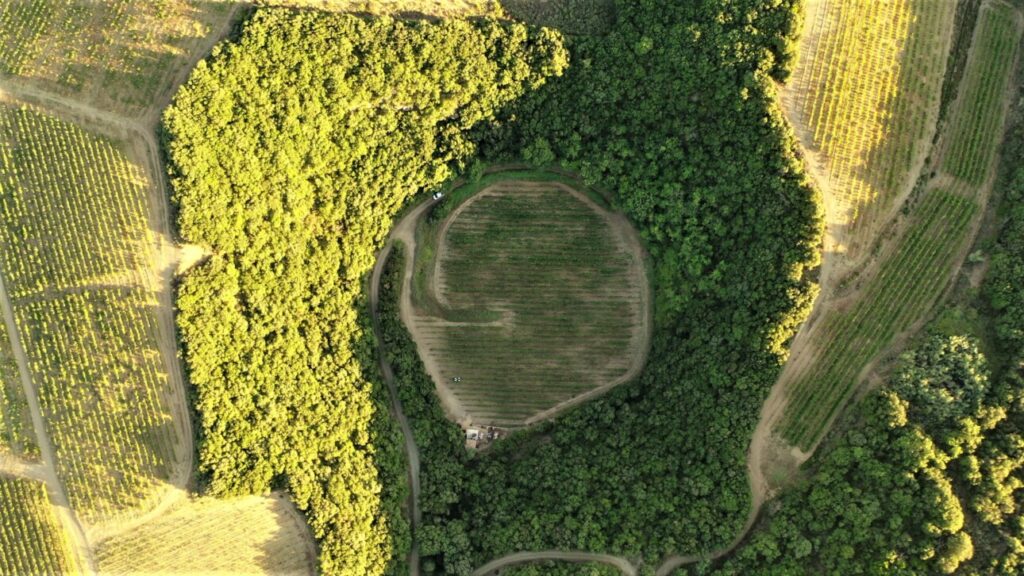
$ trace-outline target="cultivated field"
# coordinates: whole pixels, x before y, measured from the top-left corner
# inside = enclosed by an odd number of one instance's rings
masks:
[[[991,139],[1002,131],[1006,93],[1011,80],[1016,51],[1020,41],[1020,24],[1014,10],[1005,4],[990,3],[983,6],[979,16],[974,49],[971,53],[960,97],[962,101],[950,125],[947,137],[948,146],[942,162],[942,170],[972,186],[981,185],[987,178],[997,151]]]
[[[976,229],[977,220],[987,200],[993,167],[1005,117],[1008,84],[1021,36],[1021,25],[1013,10],[996,2],[981,9],[964,77],[944,137],[937,149],[942,151],[936,174],[903,209],[907,216],[898,216],[885,230],[885,237],[876,246],[877,259],[844,281],[842,297],[833,298],[817,320],[803,333],[804,345],[796,346],[780,382],[786,392],[785,414],[778,427],[786,441],[804,450],[811,449],[865,375],[864,371],[904,336],[924,321],[946,288],[954,270],[960,265]]]
[[[0,574],[9,575],[48,574],[68,574],[77,573],[79,569],[68,540],[49,502],[44,485],[38,482],[11,478],[0,475],[0,565]]]
[[[156,300],[151,287],[151,249],[147,216],[149,188],[141,172],[116,142],[29,107],[0,107],[0,260],[48,432],[55,449],[58,471],[77,514],[92,523],[141,505],[159,482],[168,479],[184,454],[175,453],[181,441],[173,424],[167,367],[157,342]]]
[[[31,460],[38,458],[39,452],[23,387],[18,371],[17,363],[13,354],[5,324],[0,319],[0,452]]]
[[[72,95],[106,108],[138,112],[150,106],[155,98],[168,83],[168,78],[212,31],[226,24],[233,3],[207,0],[106,0],[102,1],[76,0],[57,2],[50,0],[12,0],[0,5],[0,75],[15,76],[51,91]]]
[[[103,574],[314,574],[316,562],[315,551],[303,518],[282,495],[252,496],[232,500],[202,499],[184,502],[180,508],[165,513],[156,519],[120,536],[101,543],[97,548],[99,568]]]
[[[451,415],[480,424],[520,425],[577,396],[629,379],[642,364],[647,344],[649,303],[642,252],[626,220],[610,215],[582,194],[555,182],[504,181],[490,186],[468,199],[436,227],[437,254],[432,259],[430,246],[418,252],[427,264],[426,296],[413,292],[419,306],[411,328],[434,379],[454,397],[447,398]],[[428,229],[423,235],[436,238]]]
[[[854,267],[867,254],[879,229],[888,222],[902,197],[909,192],[929,151],[939,109],[942,82],[952,38],[956,1],[894,0],[879,2],[860,0],[807,0],[805,29],[797,67],[782,93],[783,106],[805,148],[813,154],[818,184],[827,189],[830,250],[843,254],[837,268]]]

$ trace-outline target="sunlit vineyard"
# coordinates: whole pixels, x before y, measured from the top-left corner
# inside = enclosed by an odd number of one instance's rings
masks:
[[[0,259],[12,297],[17,322],[50,437],[56,451],[58,471],[76,511],[86,520],[97,521],[139,505],[158,481],[169,477],[175,464],[177,439],[169,402],[171,388],[158,344],[156,301],[146,281],[150,263],[146,203],[149,192],[139,170],[115,143],[31,108],[0,108]]]
[[[39,454],[31,424],[31,419],[16,361],[12,352],[5,324],[0,317],[0,453],[9,452],[15,455],[32,459],[37,458]]]
[[[960,96],[965,101],[958,107],[960,115],[949,134],[949,148],[942,166],[945,171],[973,185],[981,184],[989,174],[996,151],[991,139],[1001,131],[1004,104],[1020,39],[1020,30],[1011,7],[1002,4],[986,3],[980,14],[976,41],[983,44],[973,52]]]
[[[17,252],[5,251],[0,256],[9,293],[15,299],[58,292],[86,284],[123,284],[138,281],[130,275],[142,266],[147,237],[145,181],[138,168],[129,162],[112,141],[92,135],[52,116],[38,113],[29,108],[17,109],[7,108],[0,116],[0,134],[8,144],[0,148],[0,211],[3,217],[0,239],[5,245],[18,246]]]
[[[67,538],[48,500],[44,485],[37,482],[0,476],[0,574],[8,575],[51,574],[71,574],[79,571]]]
[[[227,500],[205,499],[190,501],[129,533],[118,536],[102,543],[97,550],[100,571],[104,574],[189,574],[212,573],[235,574],[311,574],[315,572],[315,551],[310,544],[303,519],[281,495],[253,496]],[[181,553],[188,548],[189,554]]]
[[[877,273],[863,290],[863,297],[848,310],[832,312],[821,326],[823,336],[809,352],[814,360],[802,364],[807,368],[790,386],[789,403],[782,431],[788,441],[803,448],[811,446],[857,384],[862,370],[901,333],[923,318],[945,289],[958,253],[968,239],[969,224],[978,207],[972,199],[948,191],[935,190],[928,193],[913,210],[906,233],[894,250],[880,265]]]
[[[829,214],[834,221],[851,225],[844,238],[850,263],[861,256],[869,245],[873,229],[889,215],[900,192],[913,184],[915,159],[921,161],[931,143],[929,137],[937,117],[942,83],[956,3],[927,0],[896,0],[881,2],[858,0],[808,0],[805,32],[797,67],[784,92],[783,100],[789,116],[798,128],[805,145],[819,154],[830,193],[840,213]]]
[[[852,306],[837,300],[814,329],[813,344],[802,349],[803,357],[794,356],[787,367],[788,403],[780,429],[786,440],[805,449],[813,445],[863,377],[862,373],[897,337],[924,319],[948,285],[949,278],[971,239],[972,221],[987,196],[987,190],[979,185],[993,164],[1005,113],[1003,103],[1020,30],[1012,11],[991,7],[981,11],[964,77],[961,98],[957,101],[947,129],[948,155],[943,158],[937,180],[907,210],[906,222],[897,221],[897,230],[904,229],[885,244],[876,270],[869,268]]]
[[[222,24],[231,6],[230,2],[198,0],[105,0],[101,2],[86,0],[55,2],[48,0],[16,0],[0,4],[0,73],[43,82],[48,88],[67,93],[83,95],[121,106],[146,107],[165,81],[165,76],[214,27]]]

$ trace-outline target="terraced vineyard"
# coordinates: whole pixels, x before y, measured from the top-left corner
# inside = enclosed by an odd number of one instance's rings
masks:
[[[958,115],[949,134],[949,147],[942,165],[944,171],[972,185],[980,185],[988,176],[997,149],[991,144],[993,135],[1001,130],[1004,113],[1003,107],[1020,39],[1020,30],[1013,8],[1003,4],[987,3],[981,10],[976,41],[983,43],[972,55],[961,96],[966,103],[958,108]]]
[[[31,108],[2,107],[0,117],[0,258],[47,428],[57,456],[58,472],[80,517],[93,523],[140,505],[157,483],[168,478],[179,456],[174,451],[178,443],[170,408],[171,388],[157,339],[156,300],[146,280],[150,263],[146,180],[116,143]]]
[[[193,0],[105,0],[101,2],[78,0],[59,2],[48,0],[16,0],[0,4],[0,73],[39,82],[49,89],[97,100],[104,104],[138,110],[149,106],[171,71],[213,28],[223,25],[231,6],[229,2]]]
[[[7,452],[23,458],[38,459],[39,453],[31,423],[31,417],[18,371],[18,367],[12,352],[5,324],[0,318],[0,453]]]
[[[803,448],[810,447],[859,382],[862,369],[900,333],[925,316],[943,292],[959,252],[968,238],[969,225],[977,207],[972,199],[942,190],[935,190],[928,193],[914,209],[906,234],[895,250],[881,265],[877,274],[863,290],[863,297],[848,310],[832,313],[821,329],[828,339],[817,343],[813,364],[792,384],[786,419],[781,430],[788,441]]]
[[[920,199],[906,209],[910,214],[905,223],[896,222],[894,239],[884,243],[878,264],[865,269],[859,290],[848,303],[837,299],[808,336],[809,344],[793,355],[782,378],[788,382],[786,413],[778,428],[787,441],[804,449],[812,447],[863,377],[862,373],[898,336],[926,318],[934,303],[943,294],[953,268],[959,264],[973,232],[972,218],[980,212],[989,192],[984,182],[994,163],[1005,114],[1005,94],[1021,35],[1020,21],[1004,5],[991,3],[981,9],[964,78],[946,135],[947,155],[943,157],[937,177],[925,188]]]
[[[201,499],[190,502],[131,532],[102,543],[97,551],[100,572],[106,574],[200,574],[204,573],[243,574],[314,574],[315,553],[302,518],[282,495],[272,496],[252,496],[236,499]]]
[[[49,502],[43,483],[0,476],[0,533],[0,574],[11,575],[44,574],[71,574],[79,571],[67,538]]]
[[[628,232],[612,225],[609,216],[569,188],[553,183],[508,182],[493,185],[469,200],[450,216],[441,232],[435,293],[442,309],[439,315],[420,314],[416,318],[421,354],[429,354],[438,365],[432,376],[450,386],[459,405],[478,423],[516,425],[573,397],[625,378],[643,356],[645,343],[646,285],[642,256]]]
[[[819,156],[821,175],[835,205],[829,212],[832,231],[849,264],[859,260],[870,245],[875,230],[888,219],[898,197],[913,185],[916,167],[928,152],[937,115],[945,66],[952,35],[956,2],[925,0],[897,0],[882,2],[855,0],[808,0],[806,29],[798,65],[783,94],[783,104],[805,146]]]

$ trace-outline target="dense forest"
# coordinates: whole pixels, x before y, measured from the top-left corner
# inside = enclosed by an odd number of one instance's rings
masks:
[[[648,245],[655,267],[656,333],[649,365],[638,381],[504,443],[485,456],[469,459],[416,374],[421,368],[404,343],[391,353],[418,441],[434,463],[425,468],[420,541],[424,573],[460,574],[505,552],[552,547],[616,552],[652,563],[667,553],[708,551],[730,541],[746,517],[749,501],[744,452],[763,400],[784,359],[784,344],[808,311],[815,290],[807,272],[817,265],[821,228],[818,199],[803,173],[792,136],[776,107],[775,82],[786,77],[799,19],[796,1],[618,2],[618,21],[606,36],[574,38],[571,61],[556,33],[489,21],[417,23],[284,11],[259,11],[236,44],[224,47],[195,72],[164,118],[182,237],[212,249],[212,260],[188,275],[179,292],[179,321],[201,420],[200,465],[214,494],[257,492],[285,486],[308,516],[321,545],[321,567],[326,573],[373,574],[395,569],[408,544],[408,530],[397,509],[404,495],[400,456],[379,388],[367,374],[372,366],[359,316],[362,282],[396,210],[416,192],[438,186],[465,165],[524,159],[538,165],[557,162],[614,195],[614,203],[633,220]]]
[[[475,565],[512,551],[558,548],[613,553],[655,564],[666,554],[706,552],[729,543],[744,523],[751,503],[744,456],[763,401],[784,360],[784,344],[806,314],[815,292],[807,272],[817,265],[821,228],[818,197],[808,184],[790,132],[776,107],[775,81],[786,79],[799,19],[797,2],[744,0],[673,3],[620,1],[615,25],[605,36],[572,38],[572,64],[566,74],[507,107],[498,125],[475,130],[490,162],[522,158],[535,162],[556,161],[614,196],[614,203],[632,219],[646,242],[654,264],[656,324],[649,364],[640,378],[545,425],[497,444],[493,451],[470,462],[463,495],[421,535],[421,550],[439,574],[460,574],[467,553]]]
[[[410,534],[399,506],[407,495],[403,457],[376,370],[369,329],[358,313],[364,309],[363,282],[396,211],[416,193],[436,187],[462,167],[475,151],[468,129],[567,67],[567,54],[557,33],[493,21],[410,22],[278,9],[257,10],[235,42],[216,49],[208,62],[200,63],[165,114],[163,126],[180,232],[185,241],[207,247],[214,256],[184,279],[178,294],[178,321],[200,420],[200,469],[212,494],[260,493],[284,487],[307,516],[320,546],[320,566],[323,573],[359,576],[401,572]]]
[[[902,366],[882,390],[872,395],[846,421],[822,455],[811,464],[812,474],[784,495],[751,539],[712,573],[734,575],[751,573],[778,574],[920,574],[949,573],[998,575],[1024,572],[1024,417],[1024,164],[1024,124],[1019,119],[1024,110],[1018,105],[1017,122],[1005,141],[998,189],[1002,228],[991,254],[990,267],[983,286],[980,314],[996,328],[993,349],[997,361],[988,363],[971,338],[932,333],[902,359]]]

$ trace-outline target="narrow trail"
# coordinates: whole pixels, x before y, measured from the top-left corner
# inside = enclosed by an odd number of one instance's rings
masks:
[[[512,565],[548,560],[574,562],[580,563],[587,562],[594,562],[606,564],[614,567],[621,571],[625,576],[637,576],[638,572],[637,568],[626,559],[611,555],[581,552],[544,551],[542,552],[522,552],[513,554],[494,560],[475,570],[471,576],[485,576]]]
[[[412,545],[409,556],[410,576],[419,576],[419,552],[416,537],[422,516],[419,505],[420,485],[420,457],[411,428],[403,409],[393,371],[386,358],[383,348],[383,336],[380,322],[379,307],[380,281],[384,267],[396,240],[402,241],[408,253],[404,273],[411,274],[412,264],[411,255],[415,253],[414,227],[420,216],[436,201],[428,199],[412,210],[394,226],[384,247],[379,251],[370,281],[370,305],[373,328],[378,342],[378,360],[381,372],[389,391],[392,411],[399,423],[402,432],[406,455],[409,465],[408,473],[411,491],[409,507],[411,514],[410,522],[412,535]],[[404,298],[409,291],[405,288],[402,292]]]
[[[50,498],[71,538],[73,548],[80,560],[80,565],[87,574],[96,574],[96,561],[82,526],[71,506],[64,486],[57,474],[57,466],[55,454],[44,421],[35,386],[32,380],[28,358],[24,350],[2,271],[0,271],[0,306],[11,346],[29,408],[43,467],[36,472],[42,472]]]
[[[0,475],[5,475],[30,480],[47,483],[49,478],[49,469],[45,464],[28,462],[17,457],[7,454],[0,454]]]

